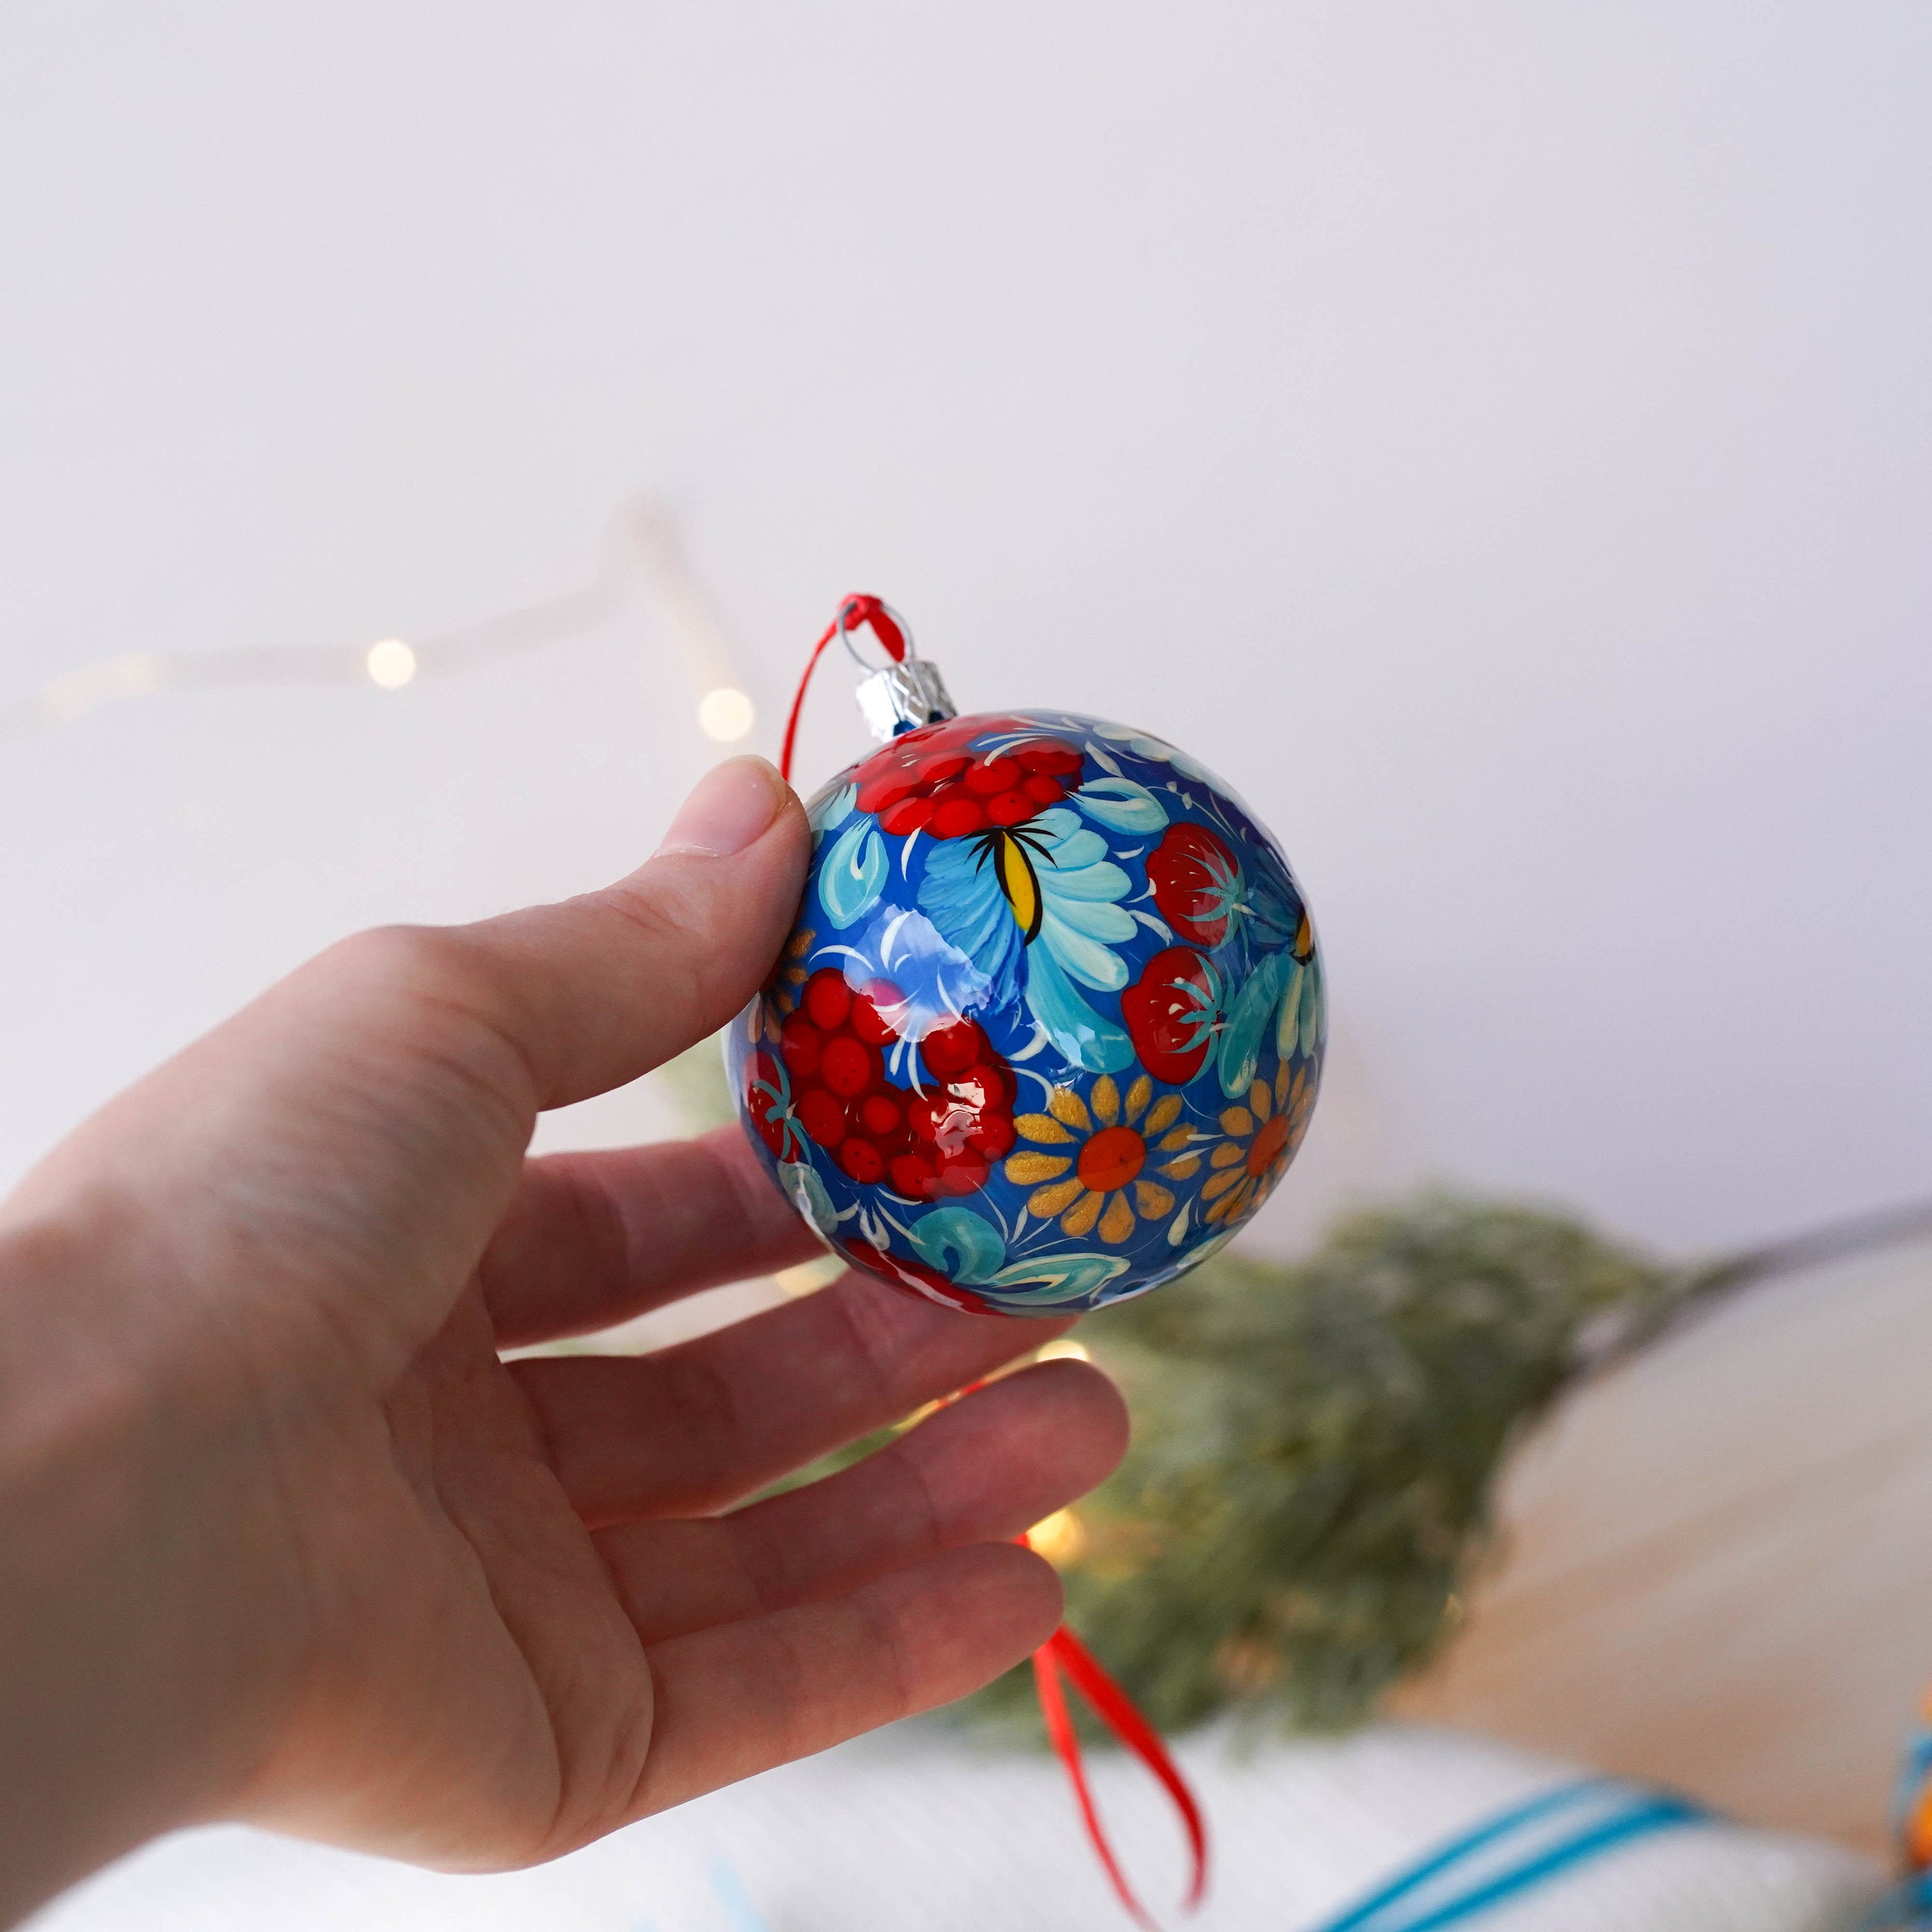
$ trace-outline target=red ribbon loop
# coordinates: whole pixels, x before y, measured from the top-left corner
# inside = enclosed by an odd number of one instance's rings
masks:
[[[1184,1904],[1190,1910],[1200,1904],[1206,1888],[1208,1856],[1205,1827],[1198,1804],[1161,1739],[1125,1692],[1072,1631],[1063,1624],[1034,1655],[1033,1664],[1042,1715],[1049,1738],[1066,1768],[1088,1835],[1118,1897],[1135,1922],[1147,1932],[1158,1930],[1131,1888],[1113,1852],[1087,1781],[1079,1740],[1061,1683],[1062,1671],[1102,1722],[1163,1785],[1181,1816],[1191,1850],[1193,1876]],[[856,592],[842,601],[837,616],[814,645],[797,688],[786,725],[779,766],[782,776],[790,782],[796,733],[808,686],[820,657],[834,638],[866,624],[894,662],[904,662],[909,646],[903,630],[878,597]],[[958,1394],[967,1396],[982,1385],[976,1382]]]
[[[835,637],[865,625],[872,629],[889,657],[895,662],[904,662],[908,646],[903,631],[880,598],[868,593],[852,593],[840,602],[838,614],[812,648],[792,702],[782,743],[779,770],[788,783],[790,780],[796,737],[808,684],[823,652]]]
[[[1060,1676],[1062,1670],[1102,1722],[1154,1774],[1167,1790],[1182,1819],[1192,1857],[1192,1878],[1184,1904],[1189,1910],[1199,1905],[1206,1888],[1208,1852],[1204,1823],[1198,1802],[1162,1741],[1125,1692],[1072,1631],[1063,1625],[1033,1657],[1036,1684],[1048,1736],[1066,1768],[1088,1835],[1118,1897],[1133,1920],[1147,1932],[1156,1932],[1155,1924],[1128,1883],[1108,1839],[1087,1780],[1078,1733],[1068,1708]]]

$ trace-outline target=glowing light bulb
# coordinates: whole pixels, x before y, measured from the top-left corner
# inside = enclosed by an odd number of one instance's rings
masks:
[[[1038,1350],[1036,1360],[1043,1361],[1066,1359],[1085,1362],[1091,1360],[1088,1350],[1077,1341],[1062,1338],[1048,1342]]]
[[[386,690],[399,689],[412,681],[418,668],[416,654],[408,644],[398,638],[380,640],[369,647],[364,661],[368,676],[380,688]]]
[[[1064,1567],[1076,1562],[1085,1548],[1086,1538],[1084,1532],[1072,1510],[1064,1508],[1053,1513],[1028,1532],[1028,1540],[1032,1548],[1056,1567]]]
[[[743,738],[752,728],[756,715],[751,699],[744,692],[734,686],[722,686],[708,692],[699,703],[698,716],[700,727],[706,736],[716,742],[729,742]]]

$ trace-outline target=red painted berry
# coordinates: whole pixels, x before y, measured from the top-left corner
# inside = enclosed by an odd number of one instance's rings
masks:
[[[838,1164],[850,1179],[862,1184],[874,1184],[884,1177],[886,1169],[884,1158],[870,1141],[854,1136],[846,1138],[839,1147],[837,1155]]]
[[[841,1035],[826,1042],[822,1053],[819,1073],[826,1088],[842,1098],[850,1099],[861,1094],[878,1078],[879,1061],[876,1052],[850,1035]]]
[[[972,1193],[984,1186],[991,1173],[989,1158],[967,1145],[944,1154],[938,1176],[940,1191],[950,1196]]]
[[[805,988],[802,1004],[809,1017],[823,1031],[834,1032],[844,1023],[850,1004],[850,992],[841,972],[835,968],[824,968],[813,974]]]
[[[1018,764],[1010,758],[997,757],[970,768],[964,775],[964,782],[969,790],[988,798],[1012,788],[1024,776]]]
[[[896,1192],[914,1199],[932,1199],[938,1190],[938,1172],[930,1161],[918,1154],[908,1154],[896,1156],[889,1165],[892,1188]]]
[[[796,1101],[795,1112],[801,1126],[813,1141],[822,1146],[835,1148],[845,1137],[848,1112],[842,1100],[823,1088],[814,1088],[804,1093]]]
[[[970,796],[955,795],[940,803],[930,823],[933,836],[942,839],[966,836],[984,829],[987,817],[980,801]]]
[[[848,1022],[852,1032],[862,1041],[872,1046],[881,1046],[899,1036],[895,1021],[903,1015],[905,999],[899,988],[888,980],[880,979],[870,981],[852,1000]]]
[[[1017,746],[1010,755],[1027,772],[1057,777],[1070,776],[1081,770],[1082,754],[1074,748],[1056,740],[1042,739]]]
[[[1010,1100],[1012,1089],[1006,1078],[996,1067],[980,1062],[947,1081],[947,1092],[953,1097],[978,1112],[993,1111],[1004,1108]]]
[[[824,1035],[802,1012],[791,1015],[785,1022],[782,1029],[780,1052],[788,1070],[794,1079],[808,1079],[818,1070],[824,1042]]]
[[[928,1066],[935,1076],[943,1079],[958,1074],[981,1060],[986,1050],[985,1035],[974,1022],[962,1018],[946,1022],[928,1032],[920,1042],[920,1049]]]
[[[905,837],[924,829],[931,820],[936,808],[934,801],[928,796],[909,796],[885,809],[880,813],[880,828],[890,836]]]

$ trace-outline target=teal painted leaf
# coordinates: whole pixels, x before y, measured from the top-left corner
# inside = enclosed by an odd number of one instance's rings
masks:
[[[938,1209],[914,1223],[909,1233],[912,1244],[921,1260],[955,1282],[977,1286],[991,1280],[1005,1259],[1005,1245],[998,1232],[981,1216],[964,1207],[955,1206]]]
[[[1124,1258],[1086,1252],[1048,1255],[1003,1268],[980,1285],[999,1292],[1004,1300],[1019,1300],[1044,1306],[1082,1300],[1126,1269]]]
[[[822,1234],[830,1238],[837,1232],[838,1215],[823,1180],[812,1166],[805,1162],[780,1162],[778,1171],[782,1186],[799,1212]]]
[[[849,784],[815,801],[808,811],[808,818],[816,834],[821,836],[842,823],[852,811],[858,790],[855,784]]]
[[[1257,1072],[1262,1040],[1270,1021],[1274,1018],[1288,968],[1294,964],[1292,955],[1282,950],[1266,956],[1250,974],[1230,1005],[1217,1058],[1220,1082],[1224,1095],[1232,1099],[1244,1094]]]
[[[826,856],[819,874],[819,895],[833,924],[842,928],[857,922],[878,902],[890,869],[883,842],[870,814],[855,814]]]

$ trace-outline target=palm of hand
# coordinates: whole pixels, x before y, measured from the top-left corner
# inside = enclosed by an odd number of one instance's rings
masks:
[[[326,1432],[302,1507],[304,1572],[327,1580],[302,1690],[239,1808],[262,1822],[447,1868],[497,1867],[551,1857],[664,1805],[974,1688],[985,1677],[985,1636],[1030,1646],[1049,1628],[1058,1606],[1022,1552],[994,1546],[1100,1474],[1114,1435],[1111,1391],[1070,1362],[1028,1371],[952,1406],[861,1467],[727,1517],[705,1514],[818,1454],[980,1375],[1042,1334],[926,1311],[851,1276],[818,1297],[655,1358],[557,1358],[504,1364],[482,1292],[474,1284],[381,1403]],[[716,1392],[802,1353],[818,1370],[809,1389],[772,1391],[737,1427],[714,1408]],[[736,1154],[729,1141],[704,1151],[722,1168]]]
[[[147,1834],[190,1819],[238,1816],[445,1868],[492,1868],[544,1859],[652,1810],[977,1687],[1045,1639],[1060,1609],[1052,1571],[1010,1538],[1103,1476],[1124,1445],[1124,1417],[1105,1380],[1072,1361],[1030,1368],[946,1407],[879,1454],[828,1480],[734,1509],[787,1472],[986,1376],[1060,1327],[958,1315],[851,1275],[812,1296],[652,1356],[500,1358],[498,1350],[602,1328],[676,1298],[802,1260],[818,1246],[733,1132],[652,1148],[526,1160],[536,1114],[634,1078],[739,1010],[778,948],[796,900],[809,836],[796,801],[763,766],[723,766],[686,809],[704,832],[605,892],[454,931],[373,934],[322,956],[121,1099],[58,1150],[8,1204],[15,1238],[68,1256],[43,1298],[58,1339],[115,1337],[120,1390],[135,1390],[135,1448],[79,1450],[67,1486],[105,1526],[53,1558],[46,1601],[87,1600],[80,1642],[60,1633],[21,1712],[43,1735],[14,1834],[45,1841],[0,1906],[17,1910]]]

